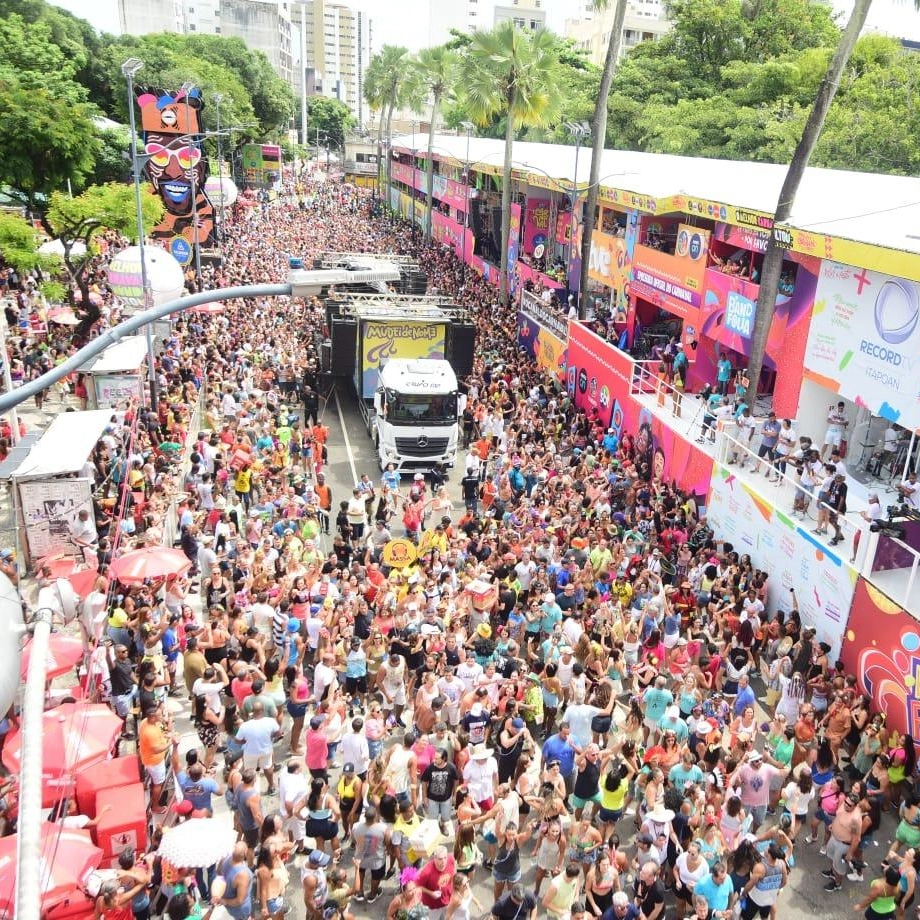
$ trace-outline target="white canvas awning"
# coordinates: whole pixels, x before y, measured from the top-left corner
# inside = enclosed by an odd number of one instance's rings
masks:
[[[102,354],[88,362],[80,368],[80,372],[90,372],[94,374],[108,373],[131,372],[137,371],[143,363],[146,357],[146,336],[128,336],[106,349]]]
[[[42,436],[31,448],[18,467],[10,473],[11,478],[19,480],[48,478],[77,473],[82,469],[95,445],[112,418],[112,410],[94,410],[79,412],[64,412],[57,416]]]

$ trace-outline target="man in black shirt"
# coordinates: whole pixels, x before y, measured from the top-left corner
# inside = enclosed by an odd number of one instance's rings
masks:
[[[659,868],[655,862],[647,861],[641,867],[635,883],[635,903],[639,906],[643,920],[659,920],[663,913],[665,900],[663,887],[658,880]]]
[[[106,653],[110,679],[112,700],[115,711],[121,718],[124,724],[122,735],[126,740],[135,736],[127,730],[127,719],[130,714],[136,690],[137,678],[131,661],[128,655],[128,648],[122,644],[115,645],[111,639],[105,639]]]
[[[534,920],[536,913],[537,902],[532,893],[528,892],[521,883],[513,883],[510,892],[501,897],[491,908],[491,915],[498,920]]]
[[[456,767],[448,761],[447,752],[443,749],[437,749],[433,761],[421,775],[423,801],[430,819],[438,819],[442,833],[446,833],[450,822],[453,796],[459,777]]]

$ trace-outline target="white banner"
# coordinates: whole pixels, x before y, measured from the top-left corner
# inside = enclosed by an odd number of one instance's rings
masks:
[[[18,484],[21,511],[30,555],[33,560],[51,553],[63,552],[82,558],[82,551],[71,539],[70,527],[77,521],[79,512],[84,508],[93,514],[90,483],[89,479],[53,479],[28,482]]]
[[[920,428],[920,287],[914,282],[825,260],[819,276],[804,360],[805,376],[880,416],[910,429]]]
[[[811,521],[801,524],[760,497],[728,469],[715,464],[707,514],[709,523],[719,538],[732,544],[736,552],[750,555],[754,567],[768,573],[768,609],[790,611],[792,604],[790,589],[795,589],[802,625],[815,627],[817,640],[830,644],[832,662],[838,657],[855,590],[856,572],[835,550],[818,541],[811,533]],[[849,541],[840,545],[849,554]]]
[[[97,408],[101,409],[112,408],[125,410],[132,399],[142,400],[143,396],[141,377],[135,374],[121,374],[119,375],[94,375],[93,380],[95,388]]]

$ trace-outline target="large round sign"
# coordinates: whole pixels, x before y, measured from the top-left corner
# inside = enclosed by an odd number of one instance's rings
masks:
[[[185,287],[183,269],[172,254],[155,245],[145,245],[143,252],[149,292],[147,307],[157,306],[179,297]],[[145,307],[141,267],[141,249],[132,245],[114,256],[107,270],[109,284],[114,294],[127,305],[140,308]]]
[[[225,176],[209,176],[205,182],[204,189],[207,198],[215,208],[223,209],[232,206],[238,198],[238,188],[232,178]]]
[[[384,546],[381,552],[381,561],[386,566],[399,569],[404,568],[414,563],[417,557],[417,547],[410,539],[400,538],[388,541]]]

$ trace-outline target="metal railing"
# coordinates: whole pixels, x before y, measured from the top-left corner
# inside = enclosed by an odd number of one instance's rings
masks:
[[[176,490],[170,499],[163,526],[162,540],[163,546],[172,547],[179,539],[178,525],[179,521],[178,510],[181,499],[185,496],[184,481],[185,476],[191,468],[191,456],[194,451],[197,434],[202,428],[206,398],[206,384],[204,380],[198,392],[198,397],[192,408],[187,429],[187,443],[184,445],[176,479]]]

